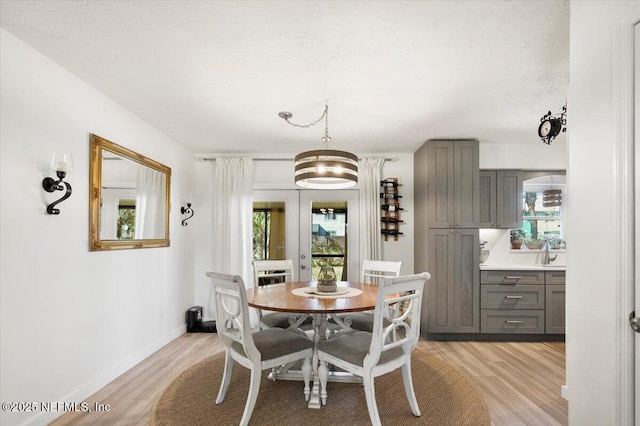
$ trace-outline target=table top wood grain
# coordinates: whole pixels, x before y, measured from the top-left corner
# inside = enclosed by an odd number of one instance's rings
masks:
[[[340,313],[366,311],[374,309],[377,296],[378,285],[374,284],[361,283],[357,282],[341,281],[336,284],[340,287],[348,287],[360,289],[362,293],[358,296],[346,297],[311,297],[299,296],[292,293],[292,289],[304,287],[313,287],[317,285],[316,280],[306,282],[291,282],[254,287],[246,290],[249,306],[259,309],[281,312],[310,313]]]

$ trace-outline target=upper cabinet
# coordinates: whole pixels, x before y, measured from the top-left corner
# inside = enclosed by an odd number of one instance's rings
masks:
[[[479,186],[480,190],[480,228],[496,228],[505,229],[522,227],[522,204],[523,182],[523,172],[520,170],[480,170],[480,182]]]
[[[428,198],[428,218],[429,228],[477,228],[479,224],[479,144],[477,140],[433,140],[427,142],[420,150],[427,150]]]

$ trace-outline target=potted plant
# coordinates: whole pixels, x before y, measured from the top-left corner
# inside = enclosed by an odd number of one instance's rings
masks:
[[[512,229],[510,233],[510,237],[511,245],[512,249],[521,249],[522,244],[525,238],[525,234],[523,230],[521,229]]]

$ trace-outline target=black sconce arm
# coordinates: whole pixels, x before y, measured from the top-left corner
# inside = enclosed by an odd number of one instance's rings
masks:
[[[56,215],[60,213],[60,209],[53,208],[58,204],[67,199],[71,196],[72,192],[72,186],[67,182],[62,181],[66,175],[66,172],[57,171],[56,173],[59,179],[57,182],[53,178],[49,177],[44,178],[42,183],[43,189],[47,192],[51,193],[57,190],[64,190],[66,186],[66,191],[64,195],[59,199],[55,201],[47,206],[47,213]]]
[[[182,220],[182,226],[186,226],[188,225],[187,220],[193,217],[194,213],[193,209],[191,209],[191,203],[187,203],[186,206],[187,207],[181,207],[181,214],[186,214],[190,213],[190,216],[189,216]]]

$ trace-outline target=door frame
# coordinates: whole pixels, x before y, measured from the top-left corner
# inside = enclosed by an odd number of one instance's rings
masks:
[[[311,220],[311,204],[305,204],[314,201],[331,201],[342,200],[347,201],[348,205],[347,216],[347,249],[348,255],[347,259],[348,275],[348,280],[353,281],[360,281],[360,266],[359,209],[359,190],[355,189],[344,189],[342,190],[300,190],[300,208],[299,206],[300,228],[299,257],[305,256],[306,264],[300,263],[300,269],[298,271],[298,275],[302,281],[306,273],[310,272],[311,246],[311,236],[310,232]],[[309,226],[309,233],[301,231],[304,226]],[[307,214],[307,222],[302,216]]]
[[[272,190],[259,190],[253,189],[253,202],[267,201],[280,202],[285,202],[286,237],[286,243],[285,258],[293,260],[294,271],[299,271],[299,240],[298,236],[300,215],[299,210],[299,191],[294,189]],[[297,280],[299,276],[297,273],[294,278]]]
[[[639,197],[638,170],[634,171],[634,166],[638,164],[639,144],[634,141],[634,74],[639,71],[634,71],[634,28],[640,20],[640,12],[626,17],[615,26],[613,56],[614,119],[616,154],[615,160],[616,200],[618,222],[616,231],[618,244],[616,248],[617,260],[616,292],[617,296],[616,328],[617,354],[615,400],[617,405],[615,415],[615,424],[625,425],[640,424],[640,412],[636,412],[636,402],[640,396],[636,394],[635,344],[635,340],[640,338],[629,326],[628,317],[636,304],[635,285],[640,282],[640,271],[636,271],[635,264],[638,254],[633,252],[640,242],[639,230],[634,225],[638,212],[634,210],[634,197]]]

